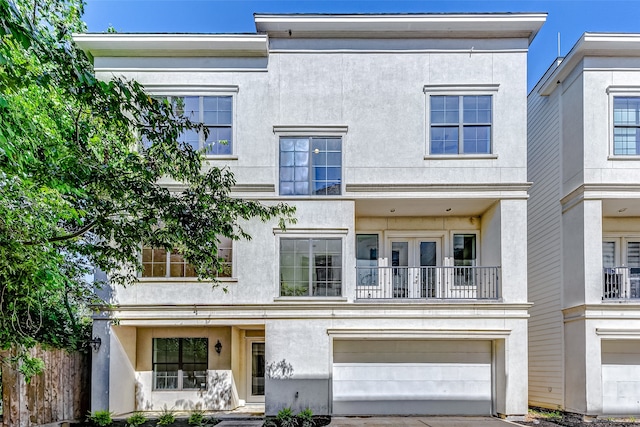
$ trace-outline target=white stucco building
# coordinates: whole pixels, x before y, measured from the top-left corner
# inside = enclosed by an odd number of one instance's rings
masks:
[[[546,14],[500,14],[318,15],[255,15],[256,35],[84,34],[75,39],[93,58],[98,77],[108,79],[114,74],[135,78],[156,95],[183,98],[186,110],[209,125],[213,136],[205,143],[208,165],[230,167],[237,179],[236,195],[265,202],[284,201],[296,206],[298,223],[282,233],[275,224],[251,223],[245,227],[254,238],[224,247],[230,267],[221,279],[228,292],[188,277],[190,272],[178,256],[150,249],[143,251],[144,271],[137,286],[110,290],[114,310],[95,316],[93,333],[103,341],[94,357],[92,407],[122,414],[135,410],[188,409],[198,404],[205,409],[225,409],[263,401],[267,415],[289,406],[295,411],[308,407],[318,414],[493,414],[515,417],[527,413],[527,189],[527,125],[526,78],[528,46],[546,19]]]
[[[554,64],[529,95],[529,180],[533,182],[529,203],[529,298],[533,303],[529,331],[529,401],[534,405],[591,415],[640,415],[640,131],[640,34],[601,34],[585,33],[565,58]]]

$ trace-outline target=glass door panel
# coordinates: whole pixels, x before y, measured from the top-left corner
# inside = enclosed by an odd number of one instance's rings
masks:
[[[391,256],[392,266],[392,293],[393,298],[408,298],[408,278],[409,256],[409,241],[394,241],[391,246],[392,250]]]
[[[437,264],[437,243],[434,241],[419,241],[419,264],[421,268],[420,271],[420,283],[421,297],[433,298],[436,297],[436,282],[437,276],[435,267]]]
[[[249,341],[247,344],[248,359],[247,388],[247,402],[254,402],[252,403],[264,402],[265,388],[265,342]]]
[[[435,297],[437,293],[437,271],[436,267],[440,258],[439,249],[439,239],[423,238],[405,238],[391,240],[392,292],[392,298],[422,298]]]

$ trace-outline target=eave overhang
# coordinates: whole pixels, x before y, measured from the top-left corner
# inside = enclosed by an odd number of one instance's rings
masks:
[[[257,32],[267,34],[271,37],[322,38],[344,37],[349,38],[509,38],[526,38],[531,42],[546,20],[547,13],[481,13],[477,14],[303,14],[254,14]]]
[[[584,33],[569,52],[554,70],[539,87],[538,93],[543,96],[549,96],[567,77],[580,63],[586,57],[640,57],[640,33]]]
[[[263,34],[117,34],[86,34],[74,34],[73,39],[80,48],[92,57],[241,57],[268,57],[268,36]]]

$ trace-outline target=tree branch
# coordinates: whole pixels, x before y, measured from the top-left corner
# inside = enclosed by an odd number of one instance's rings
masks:
[[[93,221],[88,224],[75,232],[67,235],[54,237],[49,239],[46,239],[46,243],[50,243],[60,241],[68,240],[82,235],[87,232],[96,225],[97,221]],[[19,242],[22,244],[28,246],[38,244],[43,242],[39,241],[28,241],[26,242]]]

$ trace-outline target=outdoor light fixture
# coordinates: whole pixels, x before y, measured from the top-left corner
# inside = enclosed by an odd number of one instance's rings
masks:
[[[220,354],[222,349],[222,345],[220,341],[218,339],[217,342],[214,347],[217,353]]]
[[[95,353],[96,352],[99,350],[99,349],[101,345],[101,341],[102,341],[100,337],[94,337],[93,339],[89,341],[90,344]]]

